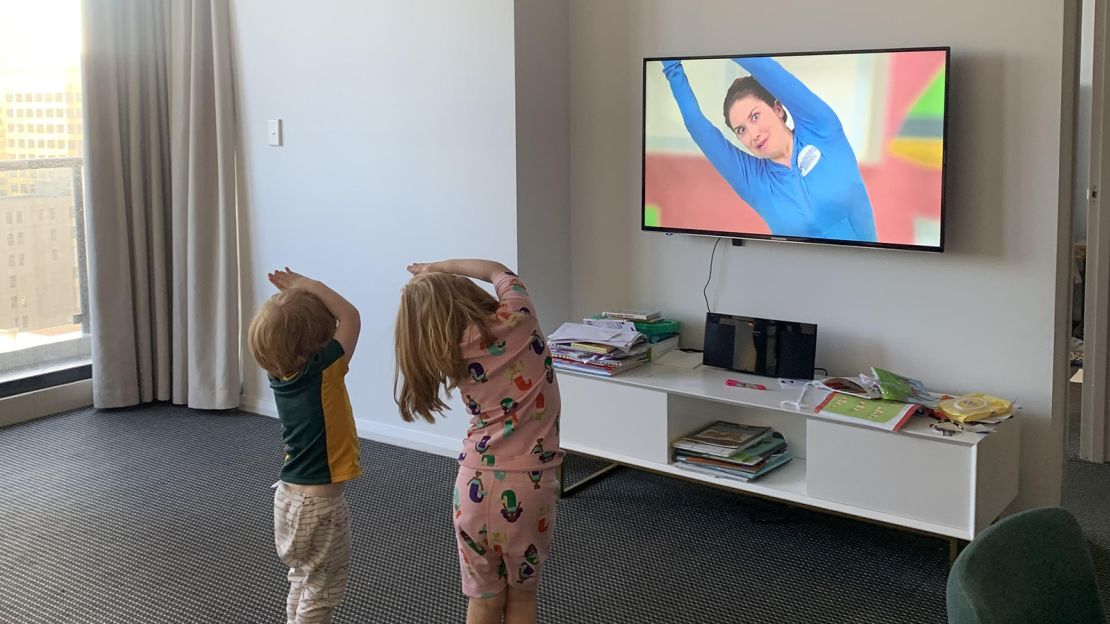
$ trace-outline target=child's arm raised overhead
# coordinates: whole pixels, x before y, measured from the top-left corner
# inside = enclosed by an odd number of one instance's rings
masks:
[[[459,275],[492,283],[502,274],[511,271],[504,265],[495,261],[480,259],[451,259],[428,263],[414,263],[408,266],[407,270],[414,275],[429,272],[449,273]]]
[[[343,348],[345,354],[349,359],[353,354],[359,337],[361,326],[360,315],[356,307],[321,281],[308,278],[292,271],[287,267],[283,270],[276,270],[268,274],[269,281],[280,290],[294,287],[303,289],[320,299],[327,309],[338,321],[335,338]]]

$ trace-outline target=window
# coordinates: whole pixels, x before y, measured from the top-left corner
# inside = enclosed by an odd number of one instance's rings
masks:
[[[24,243],[24,233],[19,231],[18,236],[18,244],[23,245]]]
[[[10,301],[10,307],[14,309],[18,308],[18,304],[19,298],[16,296],[11,296]]]
[[[15,361],[32,361],[48,366],[80,372],[63,383],[88,377],[88,310],[82,306],[84,276],[77,261],[85,254],[75,243],[83,228],[69,182],[74,174],[81,175],[84,167],[59,166],[57,159],[67,155],[80,156],[81,135],[81,0],[22,0],[13,4],[20,19],[0,19],[0,99],[0,160],[12,160],[16,169],[0,173],[0,186],[5,191],[11,187],[14,199],[2,199],[0,223],[0,249],[10,235],[13,242],[6,266],[0,254],[0,298],[14,295],[18,284],[21,310],[0,323],[0,330],[41,333],[50,340],[15,337],[0,347],[30,350],[14,358],[0,357],[0,398],[16,387],[10,382],[22,373],[11,367]],[[26,391],[26,381],[19,384]]]
[[[8,241],[8,245],[12,247],[15,243],[15,239],[14,234],[13,234],[9,232],[7,239]]]

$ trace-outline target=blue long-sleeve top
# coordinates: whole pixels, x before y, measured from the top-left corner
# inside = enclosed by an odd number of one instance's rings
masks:
[[[680,61],[663,61],[664,72],[691,137],[722,177],[766,222],[773,235],[873,242],[877,240],[873,211],[854,152],[834,111],[799,80],[770,57],[733,59],[786,107],[794,119],[793,147],[790,167],[752,156],[735,146],[702,113]]]

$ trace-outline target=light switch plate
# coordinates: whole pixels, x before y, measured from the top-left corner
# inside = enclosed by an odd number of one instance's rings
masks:
[[[268,144],[272,146],[280,146],[283,144],[282,129],[282,119],[272,119],[268,121]]]

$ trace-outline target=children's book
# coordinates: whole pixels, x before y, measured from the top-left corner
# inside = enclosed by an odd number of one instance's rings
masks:
[[[829,390],[863,398],[882,398],[882,393],[877,383],[864,375],[853,378],[847,377],[830,377],[813,381],[815,386]]]
[[[834,391],[815,409],[817,413],[834,420],[865,425],[891,431],[898,431],[920,407],[919,405],[881,399],[866,399]]]
[[[767,457],[780,451],[788,445],[780,432],[770,431],[750,446],[729,456],[718,456],[706,459],[712,462],[720,462],[726,465],[733,465],[743,467],[754,466],[766,460]],[[686,451],[678,449],[675,457],[694,457]]]
[[[752,471],[747,471],[680,460],[674,464],[679,468],[713,476],[732,479],[744,482],[750,482],[778,468],[792,459],[791,453],[785,451],[768,458],[764,464],[757,467]]]
[[[659,311],[649,310],[622,309],[618,310],[607,311],[602,314],[607,318],[635,321],[652,321],[661,318],[661,314]]]
[[[571,348],[583,351],[600,354],[608,354],[618,349],[615,346],[584,342],[574,342],[569,344]]]
[[[709,427],[695,434],[687,436],[675,442],[673,446],[677,449],[681,449],[696,453],[720,457],[730,456],[754,444],[770,431],[770,427],[753,426],[723,421],[718,421]]]

